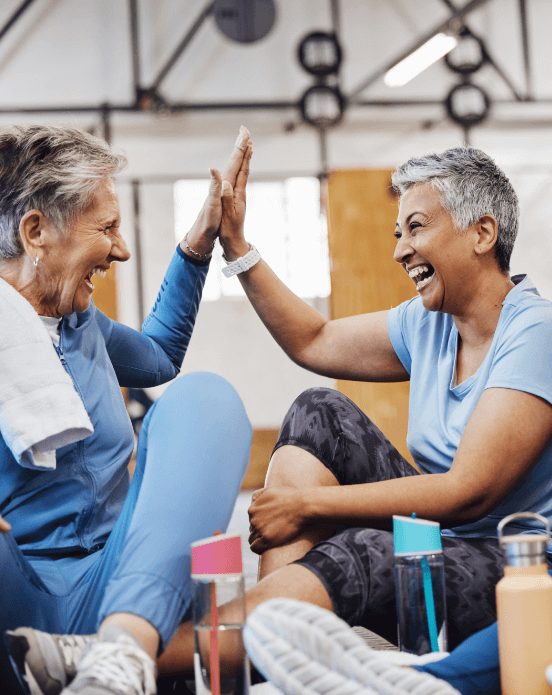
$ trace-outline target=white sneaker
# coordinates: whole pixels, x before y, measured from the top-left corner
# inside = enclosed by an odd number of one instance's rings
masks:
[[[430,675],[399,666],[423,663],[431,659],[397,652],[381,652],[370,649],[364,642],[346,623],[330,612],[308,603],[289,599],[273,599],[262,604],[249,616],[244,631],[244,641],[248,654],[259,671],[286,695],[398,695],[403,694],[428,695],[460,695],[449,684]]]
[[[19,679],[24,690],[28,690],[31,695],[59,695],[64,687],[71,682],[76,673],[76,667],[87,645],[92,641],[96,639],[96,635],[75,635],[51,634],[34,629],[24,627],[5,632],[5,640],[14,672]]]
[[[155,663],[133,637],[129,632],[109,625],[100,632],[98,640],[89,644],[83,653],[78,665],[74,680],[63,690],[61,695],[155,695],[157,691],[156,686],[156,668]]]

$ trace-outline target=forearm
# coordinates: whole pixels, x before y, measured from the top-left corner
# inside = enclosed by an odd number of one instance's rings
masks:
[[[202,264],[184,255],[179,248],[172,260],[167,271],[152,311],[145,320],[142,328],[143,332],[159,344],[175,367],[179,369],[184,357],[193,329],[209,264]]]
[[[371,524],[378,525],[385,521],[389,521],[393,514],[408,516],[415,512],[417,516],[438,521],[444,526],[453,526],[471,521],[485,514],[485,505],[481,504],[480,496],[455,484],[450,473],[405,477],[373,483],[353,485],[310,488],[303,490],[305,521],[312,522],[329,521],[351,525],[367,526]]]
[[[280,346],[295,362],[316,371],[317,367],[313,359],[316,343],[327,323],[325,318],[296,295],[281,281],[265,262],[261,261],[245,273],[240,273],[238,277],[250,302],[263,323]],[[241,254],[236,251],[232,254],[225,254],[228,259],[232,260]],[[243,256],[249,249],[248,244],[240,249]]]

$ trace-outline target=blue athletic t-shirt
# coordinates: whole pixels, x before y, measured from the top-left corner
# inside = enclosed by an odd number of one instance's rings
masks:
[[[390,338],[397,355],[410,376],[410,394],[407,445],[416,463],[424,473],[444,473],[450,468],[466,425],[484,389],[496,387],[520,390],[537,396],[552,404],[552,302],[542,298],[527,276],[517,276],[511,279],[518,284],[506,295],[490,349],[476,372],[460,384],[455,383],[458,332],[451,314],[426,311],[419,296],[389,311],[388,328]],[[542,514],[552,522],[552,440],[540,457],[509,495],[489,514],[480,520],[443,531],[448,535],[471,537],[496,537],[496,525],[505,516],[516,511],[532,511]],[[512,531],[539,528],[530,520],[521,520],[512,526]],[[481,451],[481,465],[485,466],[485,452]],[[515,458],[516,452],[511,450],[510,455]]]

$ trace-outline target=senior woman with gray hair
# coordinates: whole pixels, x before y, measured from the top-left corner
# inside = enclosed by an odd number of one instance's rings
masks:
[[[113,178],[125,161],[102,141],[76,129],[37,126],[0,129],[0,291],[14,309],[13,320],[2,313],[0,354],[7,356],[6,345],[27,351],[28,342],[47,340],[46,371],[58,369],[68,383],[91,428],[56,449],[48,463],[42,451],[15,452],[10,424],[24,431],[38,426],[58,409],[67,420],[61,391],[42,412],[29,407],[22,423],[10,415],[14,402],[34,387],[25,376],[32,363],[16,364],[11,395],[2,394],[2,422],[7,423],[0,433],[0,629],[27,627],[10,634],[11,652],[33,694],[59,692],[69,680],[61,665],[74,666],[70,650],[84,643],[79,637],[53,637],[47,633],[96,633],[80,663],[78,674],[67,693],[155,693],[155,659],[185,615],[190,602],[190,543],[227,526],[248,457],[250,426],[238,395],[228,383],[213,374],[192,374],[176,380],[147,413],[138,441],[136,470],[129,490],[128,464],[134,447],[134,436],[119,386],[150,387],[177,377],[191,335],[221,215],[221,174],[213,169],[209,195],[194,225],[176,249],[153,308],[140,333],[110,319],[92,304],[93,275],[105,273],[113,263],[127,260],[130,254],[121,234],[119,206]],[[244,160],[250,134],[242,128],[224,176],[235,183]],[[46,663],[38,665],[32,651],[39,647]],[[7,688],[8,672],[3,669],[0,681]],[[45,384],[49,374],[36,374]]]

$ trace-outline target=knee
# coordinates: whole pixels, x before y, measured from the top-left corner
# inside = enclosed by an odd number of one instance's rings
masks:
[[[153,417],[157,417],[161,414],[165,417],[170,413],[179,417],[184,417],[192,421],[213,422],[230,421],[238,425],[240,430],[245,429],[250,433],[251,427],[242,401],[236,390],[228,381],[218,374],[207,372],[194,372],[182,376],[174,380],[163,393],[152,409],[156,411]]]
[[[308,418],[315,414],[326,414],[334,419],[342,414],[345,416],[351,409],[358,410],[357,406],[345,395],[334,389],[323,387],[312,387],[302,392],[294,401],[289,409],[285,419],[293,418],[300,414]]]
[[[334,389],[326,387],[312,387],[307,389],[298,395],[292,404],[291,408],[298,407],[306,407],[304,406],[318,407],[322,406],[332,399],[336,398],[343,397],[341,393]]]
[[[281,430],[281,434],[302,439],[305,435],[310,440],[313,436],[317,441],[324,432],[323,438],[329,437],[336,438],[340,432],[347,431],[351,422],[356,422],[361,414],[358,408],[348,397],[334,389],[323,387],[313,387],[302,392],[294,401],[285,416]],[[362,413],[363,418],[367,417]]]
[[[190,402],[198,401],[202,404],[213,403],[220,403],[222,407],[243,407],[242,400],[233,386],[224,378],[217,374],[209,372],[191,372],[175,379],[163,393],[162,398]]]

